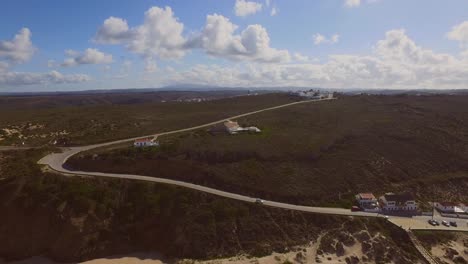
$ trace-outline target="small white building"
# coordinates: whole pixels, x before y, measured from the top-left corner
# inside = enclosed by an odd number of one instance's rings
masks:
[[[259,133],[262,131],[258,128],[253,126],[249,127],[242,127],[237,123],[239,122],[229,121],[231,120],[224,122],[224,126],[226,131],[230,134],[236,134],[240,132],[248,132],[255,133]]]
[[[404,193],[400,194],[388,193],[382,196],[381,196],[379,200],[383,210],[390,211],[416,211],[418,208],[417,204],[414,197],[411,193]]]
[[[355,196],[357,202],[362,210],[370,212],[376,212],[380,211],[379,203],[375,196],[371,193],[360,193]]]
[[[435,201],[434,206],[438,211],[445,213],[467,213],[467,206],[463,205],[465,204],[461,204],[450,202],[436,202]]]
[[[134,147],[146,147],[159,146],[159,142],[154,138],[150,137],[148,138],[144,138],[138,139],[134,141]]]
[[[238,123],[239,122],[236,122],[228,120],[229,121],[224,122],[224,124],[226,131],[230,134],[237,134],[240,130],[241,132],[241,128]]]

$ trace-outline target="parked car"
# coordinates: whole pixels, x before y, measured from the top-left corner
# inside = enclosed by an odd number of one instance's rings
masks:
[[[361,211],[361,208],[357,206],[352,206],[351,209],[352,213],[353,212]]]
[[[433,226],[438,226],[439,224],[436,220],[432,219],[430,219],[429,218],[428,223]]]
[[[264,204],[264,200],[260,199],[261,198],[256,198],[255,203],[260,204]]]
[[[447,227],[450,227],[450,225],[447,221],[443,220],[442,222],[442,226],[443,225]]]
[[[449,222],[450,226],[457,227],[457,225],[458,227],[457,222],[453,221],[451,221]]]

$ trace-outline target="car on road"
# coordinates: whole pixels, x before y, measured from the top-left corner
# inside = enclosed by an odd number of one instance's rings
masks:
[[[442,226],[443,225],[447,227],[450,227],[450,225],[447,221],[443,220],[442,222]]]
[[[451,221],[449,222],[450,226],[457,227],[458,226],[456,221]]]
[[[430,219],[429,218],[428,223],[433,226],[438,226],[439,224],[439,222],[433,219]]]
[[[261,198],[256,198],[255,203],[263,205],[264,204],[264,200],[260,199]]]
[[[352,212],[356,212],[361,211],[361,208],[357,206],[352,206],[351,209]]]

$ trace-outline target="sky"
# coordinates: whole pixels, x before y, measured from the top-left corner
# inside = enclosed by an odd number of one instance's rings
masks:
[[[2,0],[0,4],[0,92],[63,91],[106,89],[150,88],[181,85],[200,85],[228,87],[316,87],[336,89],[357,88],[374,89],[468,89],[468,1],[464,0],[261,0],[90,0],[71,1],[51,0]]]

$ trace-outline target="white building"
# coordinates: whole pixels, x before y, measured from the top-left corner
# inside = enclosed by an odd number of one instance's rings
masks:
[[[332,99],[333,97],[333,93],[331,92],[327,93],[318,91],[319,90],[315,91],[313,89],[306,91],[300,91],[296,92],[297,95],[303,97],[305,97],[309,99]]]
[[[230,121],[231,120],[224,122],[224,126],[225,126],[227,132],[231,134],[237,134],[240,130],[241,127],[239,126],[238,122]]]
[[[237,133],[245,131],[255,133],[259,133],[262,131],[258,128],[253,126],[249,127],[243,127],[239,126],[238,122],[230,121],[231,120],[224,122],[224,126],[226,130],[229,134],[237,134]]]
[[[416,211],[418,208],[417,204],[414,197],[411,193],[404,193],[400,194],[388,193],[382,196],[381,196],[379,200],[382,207],[382,210],[391,211]]]
[[[379,203],[375,196],[371,193],[360,193],[355,196],[357,202],[362,210],[370,212],[376,212],[380,211]]]
[[[434,206],[438,211],[445,213],[468,213],[468,208],[464,204],[460,204],[451,202],[436,202],[435,201]]]
[[[156,138],[151,138],[151,137],[149,138],[144,138],[138,139],[134,141],[134,147],[146,147],[159,146],[159,142],[154,139]]]

